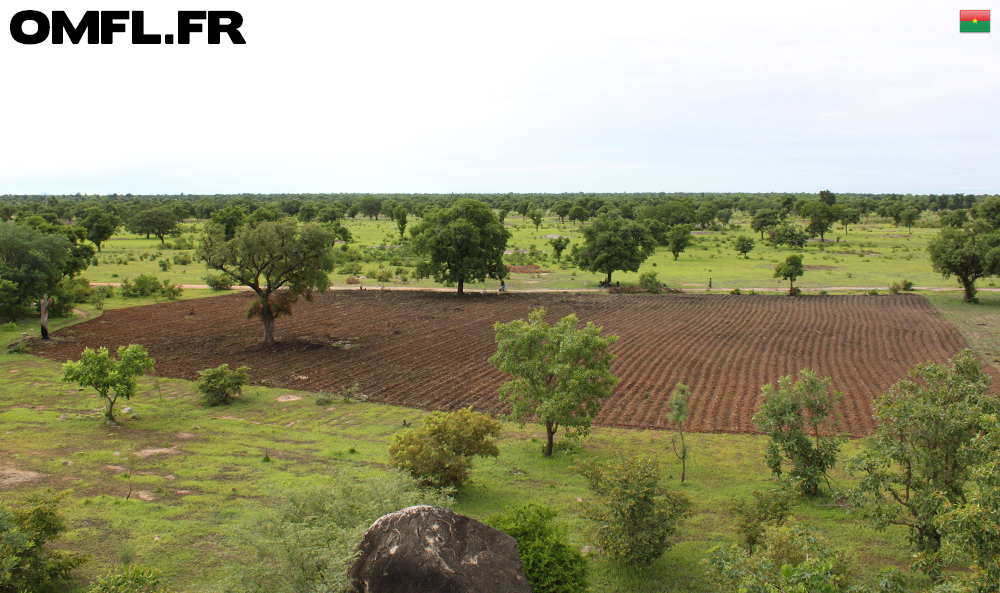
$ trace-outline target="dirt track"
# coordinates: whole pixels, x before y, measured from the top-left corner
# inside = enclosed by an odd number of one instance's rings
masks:
[[[599,424],[636,427],[663,427],[667,398],[676,382],[686,382],[692,389],[690,430],[706,432],[745,432],[753,429],[749,419],[758,406],[760,386],[806,366],[833,378],[833,387],[845,394],[841,409],[848,432],[859,436],[872,430],[870,402],[919,362],[943,362],[966,345],[959,333],[922,296],[835,296],[627,295],[542,293],[457,297],[443,292],[332,291],[296,306],[294,316],[277,320],[275,349],[262,348],[260,321],[245,320],[244,312],[251,295],[242,294],[118,310],[56,333],[59,339],[34,351],[59,361],[78,357],[82,348],[142,343],[156,360],[157,375],[198,379],[197,371],[224,363],[250,365],[254,382],[309,391],[332,390],[357,381],[372,400],[433,409],[452,409],[472,403],[477,409],[502,412],[496,391],[505,378],[486,361],[495,350],[493,322],[524,318],[534,307],[545,306],[550,324],[570,312],[622,337],[612,350],[618,356],[612,371],[623,380],[598,417]]]

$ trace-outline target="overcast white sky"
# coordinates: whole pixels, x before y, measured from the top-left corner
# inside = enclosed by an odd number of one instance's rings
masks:
[[[979,0],[790,2],[560,1],[446,2],[182,0],[175,1],[67,0],[2,0],[4,23],[0,36],[0,193],[459,192],[668,191],[802,191],[1000,194],[1000,34],[959,34],[959,9],[991,9]],[[147,32],[175,33],[177,10],[239,10],[247,45],[208,45],[203,33],[190,45],[132,46],[129,34],[118,34],[114,45],[20,45],[12,40],[7,26],[15,12],[64,10],[77,21],[85,10],[145,10]]]

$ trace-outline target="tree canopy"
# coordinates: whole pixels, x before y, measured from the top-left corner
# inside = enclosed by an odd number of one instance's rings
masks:
[[[655,240],[646,226],[638,222],[626,219],[619,215],[609,214],[597,218],[582,231],[584,242],[577,255],[577,263],[581,270],[606,274],[606,282],[610,283],[614,271],[624,271],[637,272],[640,266],[655,250]]]
[[[790,283],[789,294],[792,295],[796,294],[793,284],[794,280],[804,274],[805,270],[802,261],[801,255],[794,254],[788,256],[785,261],[778,264],[775,268],[773,276],[775,278],[787,279]]]
[[[964,288],[963,302],[976,302],[976,281],[983,277],[1000,274],[1000,231],[985,228],[942,228],[939,234],[928,243],[928,250],[933,270],[942,274],[945,279],[954,275]]]
[[[5,317],[12,320],[27,313],[31,304],[44,294],[54,292],[60,279],[75,267],[70,240],[60,234],[49,234],[18,224],[0,223],[0,307]]]
[[[89,348],[85,348],[79,361],[67,361],[63,366],[64,372],[63,381],[76,382],[80,385],[94,388],[102,398],[106,399],[108,404],[105,410],[105,417],[108,422],[114,422],[113,408],[118,396],[130,401],[136,390],[136,378],[153,370],[154,362],[142,345],[131,344],[127,346],[120,346],[117,352],[117,359],[110,357],[107,347],[101,347],[96,351]]]
[[[138,212],[130,219],[127,229],[134,234],[144,234],[148,236],[151,234],[160,239],[162,245],[165,241],[165,236],[178,228],[178,220],[176,214],[171,210],[163,206],[159,206]]]
[[[545,455],[552,455],[554,435],[561,426],[583,435],[588,433],[593,419],[599,412],[602,400],[609,396],[619,380],[609,370],[614,357],[606,349],[618,340],[618,336],[600,337],[601,328],[590,322],[582,329],[577,329],[578,321],[575,315],[568,315],[552,327],[544,322],[545,308],[530,312],[528,321],[520,320],[494,324],[498,351],[488,360],[498,369],[515,377],[499,388],[500,400],[511,403],[511,417],[522,424],[530,417],[537,416],[546,429],[547,439]]]
[[[214,222],[208,226],[202,236],[197,252],[198,257],[204,260],[208,268],[223,272],[236,281],[251,288],[258,297],[248,310],[248,317],[259,317],[264,325],[264,343],[273,343],[274,322],[277,317],[288,314],[300,295],[310,299],[313,290],[324,291],[329,285],[328,273],[333,270],[334,262],[330,250],[333,241],[331,233],[320,225],[313,223],[300,224],[293,218],[287,217],[276,221],[266,221],[253,226],[245,225],[237,229],[232,239],[226,241],[226,228]]]
[[[416,252],[429,258],[418,266],[418,274],[432,276],[435,281],[449,285],[457,284],[459,295],[463,294],[464,284],[471,281],[502,280],[508,276],[509,270],[503,262],[503,255],[511,232],[505,229],[487,204],[469,199],[460,199],[450,208],[433,210],[426,213],[422,221],[414,226],[410,230]]]
[[[101,245],[113,236],[116,231],[122,226],[122,220],[116,215],[98,207],[91,207],[86,212],[85,218],[78,223],[87,230],[87,239],[94,243],[99,253],[101,250]]]

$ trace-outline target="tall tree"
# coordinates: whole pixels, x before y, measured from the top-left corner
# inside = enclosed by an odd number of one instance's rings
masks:
[[[394,217],[397,227],[400,233],[400,239],[404,238],[408,221],[407,218],[407,208],[400,206],[395,209]]]
[[[275,318],[288,314],[300,295],[310,300],[313,290],[324,291],[329,285],[328,273],[334,268],[334,261],[330,250],[333,240],[331,233],[320,225],[313,223],[300,224],[293,218],[288,217],[275,221],[264,221],[253,227],[246,225],[238,228],[232,240],[226,240],[224,226],[211,223],[203,234],[196,255],[205,261],[208,268],[220,271],[253,290],[257,298],[248,310],[248,317],[260,317],[264,327],[264,342],[272,345]]]
[[[165,241],[165,236],[178,228],[178,220],[174,212],[167,208],[161,206],[152,208],[138,212],[131,219],[127,227],[129,231],[135,234],[145,234],[148,238],[151,234],[159,238],[162,245]]]
[[[765,231],[772,229],[779,224],[780,220],[778,213],[774,210],[769,208],[762,208],[755,211],[751,220],[751,228],[756,232],[761,232],[761,240],[763,240]]]
[[[773,276],[775,278],[787,279],[790,282],[789,295],[796,295],[796,290],[793,285],[795,279],[804,274],[804,267],[802,263],[802,256],[795,254],[788,256],[785,261],[778,264],[775,268]]]
[[[415,251],[430,258],[418,266],[418,274],[432,276],[435,280],[449,285],[457,284],[459,295],[463,294],[464,282],[483,281],[487,278],[502,280],[508,276],[509,270],[503,262],[503,255],[511,232],[505,229],[487,204],[471,199],[459,199],[451,208],[434,210],[426,213],[422,221],[411,228]]]
[[[551,238],[549,242],[553,249],[553,251],[556,257],[556,261],[559,262],[561,257],[561,254],[570,243],[570,239],[568,237],[560,236],[552,239]]]
[[[943,538],[939,516],[949,509],[966,501],[966,487],[972,467],[981,462],[980,454],[971,445],[975,437],[990,428],[990,415],[1000,414],[1000,401],[990,391],[991,378],[982,371],[982,363],[968,350],[963,350],[950,360],[948,366],[929,363],[918,365],[886,393],[876,399],[873,406],[877,426],[862,453],[848,462],[846,469],[862,478],[850,495],[863,520],[880,532],[890,525],[900,525],[909,529],[909,539],[919,554],[916,565],[934,579],[939,576],[942,565],[939,555]]]
[[[85,218],[78,223],[87,230],[87,239],[94,243],[99,253],[101,249],[102,244],[112,237],[117,230],[122,226],[122,220],[117,215],[98,207],[92,207],[87,210]]]
[[[944,278],[955,276],[964,288],[963,302],[976,302],[976,282],[979,278],[1000,274],[1000,231],[985,229],[970,229],[944,228],[929,242],[928,249],[933,270],[942,274]]]
[[[65,276],[73,261],[70,241],[61,235],[49,234],[18,224],[0,223],[0,307],[4,316],[13,320],[29,312],[31,303],[41,298],[43,294],[55,291],[58,282]]]
[[[635,272],[639,267],[655,250],[655,240],[646,226],[635,221],[628,220],[613,214],[595,218],[592,224],[583,230],[584,242],[577,256],[577,263],[581,270],[606,274],[606,282],[610,284],[613,272],[617,270]]]
[[[528,321],[520,320],[495,324],[497,351],[488,361],[500,370],[515,377],[499,389],[500,400],[511,404],[511,418],[523,425],[527,419],[537,417],[546,430],[545,456],[552,456],[554,436],[561,426],[577,435],[586,435],[604,399],[609,396],[619,380],[609,370],[614,357],[606,349],[618,340],[618,336],[600,337],[601,328],[590,322],[582,329],[577,329],[578,321],[575,315],[568,315],[552,327],[544,322],[545,308],[530,312]]]
[[[692,226],[689,224],[679,224],[670,228],[666,234],[667,246],[674,257],[674,261],[678,261],[679,255],[692,243]]]
[[[806,213],[811,221],[805,230],[813,236],[819,235],[821,242],[825,240],[825,233],[830,231],[836,220],[836,214],[835,209],[822,201],[810,203]]]

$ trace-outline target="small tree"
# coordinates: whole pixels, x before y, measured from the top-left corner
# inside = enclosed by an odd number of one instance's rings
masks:
[[[530,503],[521,507],[507,510],[488,518],[485,523],[511,536],[517,541],[519,554],[525,575],[531,587],[532,593],[583,593],[587,591],[587,562],[580,553],[569,545],[565,529],[559,528],[551,523],[558,513],[549,508]]]
[[[747,497],[734,497],[724,506],[724,510],[736,519],[738,540],[749,554],[753,554],[754,548],[763,542],[765,532],[768,526],[778,527],[782,525],[798,502],[798,498],[793,486],[784,480],[779,487],[752,490]]]
[[[394,215],[395,221],[400,234],[400,239],[404,238],[407,225],[408,211],[403,205],[396,208]]]
[[[567,237],[557,237],[550,240],[549,242],[553,249],[553,251],[556,257],[556,261],[559,262],[561,257],[561,253],[567,248],[571,240]]]
[[[658,294],[661,290],[661,286],[657,277],[657,273],[653,271],[645,271],[639,275],[639,284],[641,288],[653,294]]]
[[[537,232],[541,223],[543,220],[544,212],[540,209],[535,209],[530,211],[528,215],[535,227]]]
[[[840,446],[845,438],[825,435],[823,430],[833,424],[832,414],[841,397],[840,392],[830,392],[831,378],[819,378],[809,369],[802,369],[799,374],[799,380],[793,383],[791,375],[779,378],[777,390],[769,383],[760,390],[763,402],[753,421],[769,438],[765,453],[765,461],[777,478],[782,476],[782,466],[787,463],[792,466],[789,472],[793,479],[800,480],[800,490],[805,495],[814,496],[818,493],[820,481],[827,478],[827,474],[835,465]]]
[[[910,207],[900,212],[900,221],[908,230],[908,234],[912,234],[912,227],[919,218],[920,216],[920,211],[914,207]]]
[[[964,289],[963,302],[978,302],[975,297],[977,291],[975,284],[978,279],[1000,274],[1000,231],[988,231],[984,229],[971,229],[943,228],[937,236],[929,241],[928,250],[933,270],[942,274],[944,278],[956,277]]]
[[[86,347],[79,361],[68,361],[63,365],[64,375],[62,381],[76,382],[80,385],[94,388],[109,403],[105,409],[105,417],[108,422],[114,422],[113,407],[118,397],[130,400],[135,393],[137,377],[153,371],[154,361],[143,346],[135,344],[120,346],[117,352],[117,359],[110,357],[107,347],[101,347],[96,351]]]
[[[910,371],[908,378],[898,382],[886,393],[876,399],[873,408],[877,425],[875,434],[868,438],[865,451],[847,462],[848,472],[863,475],[858,485],[850,495],[862,518],[868,525],[880,531],[891,525],[905,526],[909,531],[909,540],[920,554],[915,565],[934,579],[940,576],[942,564],[939,554],[943,538],[939,517],[949,509],[966,502],[966,485],[973,467],[980,463],[981,453],[970,446],[976,436],[990,429],[989,415],[1000,414],[1000,401],[990,391],[991,378],[982,371],[982,363],[968,350],[963,350],[949,361],[949,366],[928,363],[919,365]]]
[[[671,545],[670,538],[675,534],[680,522],[691,514],[692,504],[685,494],[669,491],[660,484],[660,467],[655,460],[642,456],[620,456],[607,462],[599,462],[592,458],[584,460],[578,464],[577,469],[585,478],[594,498],[586,502],[584,516],[591,521],[591,533],[605,554],[615,563],[625,565],[647,565],[661,556]]]
[[[743,255],[745,259],[748,259],[748,254],[755,248],[755,240],[751,237],[741,235],[734,240],[734,247],[738,254]]]
[[[474,412],[470,407],[451,412],[434,412],[429,415],[420,429],[411,429],[395,435],[389,448],[390,465],[408,472],[422,483],[436,487],[460,486],[468,481],[473,458],[477,456],[499,456],[496,440],[501,430],[499,422],[482,413]]]
[[[202,400],[210,406],[227,405],[231,403],[233,397],[242,394],[242,387],[250,381],[250,368],[246,366],[241,366],[234,371],[229,369],[229,365],[224,363],[218,367],[199,371],[200,378],[197,389],[202,393]]]
[[[795,254],[788,256],[784,262],[778,264],[775,268],[773,277],[789,280],[790,284],[789,295],[794,296],[797,292],[793,285],[795,279],[803,275],[805,271],[802,262],[802,256]]]
[[[523,425],[528,418],[537,417],[545,427],[547,440],[544,456],[552,456],[554,435],[561,426],[574,430],[577,435],[587,435],[593,419],[599,412],[602,400],[609,396],[619,380],[609,370],[614,357],[606,349],[618,340],[618,336],[600,337],[601,328],[589,321],[584,329],[577,329],[578,322],[575,314],[568,315],[552,327],[544,322],[545,308],[540,308],[530,313],[528,321],[520,320],[494,324],[498,351],[488,360],[498,369],[515,377],[501,386],[499,392],[501,401],[511,403],[511,418]]]
[[[606,282],[610,284],[613,272],[617,270],[635,272],[644,261],[655,252],[655,241],[645,225],[612,213],[598,217],[582,231],[584,242],[577,255],[577,264],[583,271],[606,273]]]
[[[668,423],[674,426],[679,436],[681,444],[679,452],[676,445],[676,438],[672,439],[672,447],[674,453],[682,463],[682,468],[680,481],[683,483],[686,477],[686,461],[688,457],[688,449],[685,442],[684,435],[684,425],[687,421],[689,409],[688,404],[689,389],[687,385],[683,384],[678,384],[675,388],[672,393],[666,418]]]
[[[666,233],[667,245],[669,251],[673,254],[675,262],[679,258],[679,254],[683,252],[692,242],[692,226],[689,224],[680,224],[672,226]]]
[[[72,579],[72,571],[87,560],[87,556],[52,550],[48,547],[47,543],[58,538],[67,529],[57,510],[58,503],[66,493],[53,496],[30,498],[19,508],[0,503],[0,591],[7,593],[46,593],[66,590]]]

